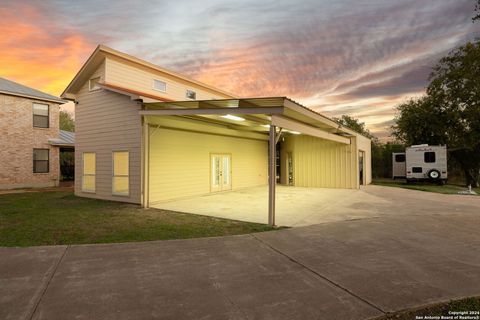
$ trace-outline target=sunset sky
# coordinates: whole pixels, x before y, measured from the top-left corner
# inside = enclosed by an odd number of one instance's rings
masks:
[[[480,23],[472,24],[474,0],[239,0],[118,1],[10,1],[0,0],[0,76],[10,79],[55,95],[59,95],[95,48],[100,43],[187,75],[244,97],[261,96],[287,96],[329,116],[351,115],[360,119],[380,138],[386,137],[394,115],[394,106],[412,96],[420,95],[424,90],[431,68],[436,61],[455,47],[480,36]]]

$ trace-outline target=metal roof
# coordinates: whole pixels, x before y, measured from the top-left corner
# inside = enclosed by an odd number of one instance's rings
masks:
[[[0,77],[0,93],[10,94],[23,97],[32,98],[39,100],[54,102],[61,104],[65,103],[66,101],[54,96],[40,91],[20,84],[10,80]]]
[[[75,134],[76,133],[67,131],[61,130],[59,132],[59,138],[54,139],[50,139],[49,141],[51,145],[64,146],[74,146],[75,144]]]
[[[283,106],[285,98],[293,102],[291,99],[284,97],[261,97],[259,98],[226,99],[193,100],[181,101],[155,102],[151,103],[144,103],[148,110],[154,109],[173,108],[183,109],[184,108],[197,108],[201,109],[210,108],[241,108],[239,107],[247,108],[272,107]]]
[[[145,115],[163,114],[167,115],[171,113],[189,115],[208,115],[217,113],[214,109],[231,110],[231,114],[250,114],[254,115],[259,114],[269,114],[280,113],[288,117],[316,127],[324,129],[339,135],[356,136],[360,134],[317,112],[304,106],[297,102],[287,97],[262,97],[258,98],[225,99],[203,100],[175,101],[164,102],[142,103],[146,108],[139,113]],[[277,110],[281,108],[280,112]]]

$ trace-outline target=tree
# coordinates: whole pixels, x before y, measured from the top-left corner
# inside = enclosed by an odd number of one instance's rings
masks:
[[[475,7],[476,17],[475,15],[472,19],[474,23],[476,20],[480,20],[480,0],[477,0],[477,2]]]
[[[372,143],[371,155],[372,161],[372,177],[375,178],[391,177],[391,148],[389,155],[386,147],[390,147],[390,144],[382,144],[366,127],[365,123],[361,122],[357,119],[348,115],[342,115],[342,118],[335,118],[333,119],[342,125],[371,139]]]
[[[64,111],[60,111],[59,121],[60,129],[63,130],[73,132],[75,131],[75,123],[73,118],[69,112]]]
[[[435,103],[431,97],[426,95],[420,98],[412,99],[397,106],[397,114],[395,118],[395,124],[392,128],[394,137],[408,145],[420,144],[427,143],[435,145],[441,145],[447,143],[444,133],[446,119],[445,115],[436,108]]]
[[[373,135],[366,127],[365,123],[359,121],[359,120],[348,115],[342,115],[342,117],[340,118],[334,118],[334,120],[343,126],[347,127],[354,131],[359,133],[371,139],[373,139],[377,140],[377,138],[373,136]]]
[[[413,99],[397,106],[398,113],[395,119],[396,123],[393,127],[393,134],[402,141],[408,144],[426,143],[431,144],[447,144],[450,154],[461,167],[465,175],[467,185],[478,186],[480,173],[480,42],[466,44],[456,49],[447,56],[441,59],[433,69],[426,95],[418,99]]]

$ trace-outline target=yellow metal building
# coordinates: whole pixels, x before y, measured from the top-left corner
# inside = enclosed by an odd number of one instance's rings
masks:
[[[274,224],[275,200],[275,184],[297,187],[356,189],[371,182],[371,145],[369,139],[285,97],[251,98],[239,98],[231,94],[164,69],[147,62],[100,45],[61,95],[76,102],[76,176],[75,193],[80,196],[136,203],[148,206],[170,200],[265,185],[269,185],[269,223]]]

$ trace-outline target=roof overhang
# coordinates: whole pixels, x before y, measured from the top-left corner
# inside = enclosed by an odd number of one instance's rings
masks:
[[[293,132],[295,131],[309,135],[345,144],[351,144],[350,137],[358,136],[359,134],[341,125],[333,120],[303,106],[300,104],[286,97],[268,97],[264,98],[225,99],[213,100],[191,101],[177,101],[163,102],[143,103],[144,108],[139,111],[140,115],[149,117],[158,116],[213,117],[211,116],[223,117],[229,115],[243,115],[254,121],[258,122],[264,126],[263,131],[268,133],[268,125],[273,125],[287,129]],[[235,121],[231,121],[229,124],[233,125]]]
[[[75,147],[75,134],[76,133],[63,130],[59,130],[59,137],[57,138],[53,138],[48,141],[50,145],[61,147]]]
[[[50,99],[36,96],[19,93],[12,92],[0,90],[0,94],[2,94],[20,97],[46,102],[49,102],[61,105],[62,104],[69,102],[61,99]]]
[[[50,139],[49,142],[49,144],[53,146],[64,147],[75,147],[75,144],[73,143],[69,143],[64,141],[60,139]]]
[[[101,88],[105,90],[129,96],[132,100],[139,101],[147,103],[151,102],[168,101],[173,101],[162,97],[135,90],[103,82],[105,83],[97,83]]]

